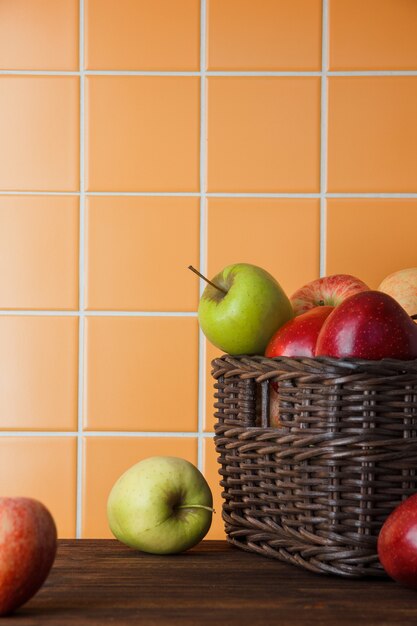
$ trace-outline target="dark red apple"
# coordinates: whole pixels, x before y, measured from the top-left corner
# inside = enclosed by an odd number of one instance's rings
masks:
[[[325,320],[332,311],[334,307],[330,306],[318,306],[290,320],[277,330],[271,339],[266,349],[265,356],[271,358],[280,356],[299,357],[313,357],[314,355],[317,338],[320,330]],[[270,396],[270,409],[269,422],[271,426],[276,427],[280,426],[278,384],[276,381],[271,381]]]
[[[388,575],[401,584],[417,589],[417,494],[414,494],[393,510],[383,525],[379,534],[377,546],[379,559]]]
[[[265,356],[272,358],[280,356],[299,357],[311,357],[315,356],[315,349],[318,336],[321,329],[326,319],[335,308],[331,306],[318,306],[290,320],[280,327],[272,337],[265,351]]]
[[[42,503],[30,498],[14,498],[0,497],[0,615],[9,614],[32,597],[41,587],[48,575],[55,558],[57,542],[57,533],[54,521],[50,513]]]
[[[334,309],[325,321],[319,334],[316,347],[316,356],[351,357],[373,360],[378,360],[384,358],[391,358],[409,360],[417,358],[417,326],[402,307],[390,295],[377,291],[365,291],[351,296]]]

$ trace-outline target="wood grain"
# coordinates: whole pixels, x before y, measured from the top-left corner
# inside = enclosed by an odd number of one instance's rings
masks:
[[[240,550],[220,541],[205,541],[182,555],[158,556],[136,552],[113,540],[61,540],[55,564],[46,583],[36,596],[12,616],[1,619],[0,626],[81,625],[92,626],[143,624],[151,626],[160,626],[166,624],[203,626],[207,624],[234,625],[344,625],[373,624],[391,626],[417,623],[417,592],[402,587],[391,581],[374,579],[356,580],[312,574],[300,568]]]

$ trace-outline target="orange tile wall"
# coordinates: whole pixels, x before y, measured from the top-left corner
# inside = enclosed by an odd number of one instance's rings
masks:
[[[53,511],[61,537],[109,537],[105,511],[107,494],[118,475],[141,458],[155,454],[183,456],[199,466],[213,489],[217,512],[209,538],[224,537],[214,443],[210,361],[218,352],[198,333],[197,300],[204,286],[186,269],[190,263],[212,276],[229,263],[244,261],[263,266],[274,274],[288,293],[320,275],[343,272],[355,274],[375,288],[387,273],[417,264],[417,2],[411,0],[118,0],[0,0],[0,494],[37,496]]]

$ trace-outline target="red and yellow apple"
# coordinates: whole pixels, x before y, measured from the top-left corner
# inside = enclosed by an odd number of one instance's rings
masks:
[[[395,272],[394,272],[386,277],[381,283],[377,289],[387,294],[394,298],[406,311],[410,316],[417,314],[417,267],[403,269]]]
[[[350,296],[370,289],[363,281],[351,275],[345,274],[334,274],[311,281],[299,289],[292,295],[290,299],[294,312],[296,316],[300,315],[313,308],[322,305],[337,307],[339,305]]]

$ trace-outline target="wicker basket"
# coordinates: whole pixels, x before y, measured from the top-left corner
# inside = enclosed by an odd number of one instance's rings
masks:
[[[363,361],[350,359],[235,357],[225,355],[212,362],[215,381],[215,441],[223,490],[223,515],[228,541],[240,548],[289,562],[317,573],[341,575],[347,577],[384,576],[376,551],[377,535],[384,521],[393,508],[417,489],[417,361]],[[273,402],[272,389],[278,389],[277,402]],[[270,427],[271,416],[277,425]]]

